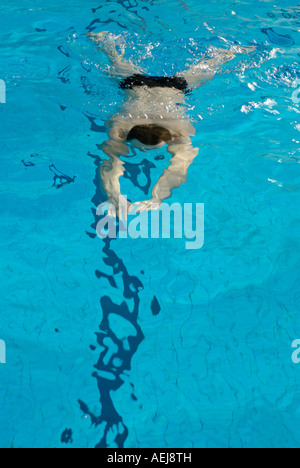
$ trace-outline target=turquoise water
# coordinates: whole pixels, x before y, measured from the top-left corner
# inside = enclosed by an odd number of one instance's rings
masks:
[[[300,368],[292,362],[292,341],[300,337],[299,240],[300,177],[299,173],[300,109],[293,86],[300,77],[299,54],[300,7],[290,1],[272,1],[120,0],[116,1],[66,0],[14,0],[0,6],[0,78],[6,82],[6,104],[0,104],[1,189],[1,309],[0,338],[6,342],[7,362],[0,365],[0,447],[300,447]],[[106,58],[83,34],[95,30],[122,34],[127,44],[126,56],[145,66],[152,75],[176,73],[214,46],[228,48],[235,43],[258,46],[254,53],[227,63],[213,81],[191,93],[187,99],[188,112],[197,132],[193,144],[201,149],[188,174],[188,182],[173,192],[171,202],[205,203],[205,244],[201,250],[185,251],[183,239],[102,240],[96,236],[96,208],[105,198],[99,187],[99,167],[104,157],[98,147],[106,138],[104,124],[122,102],[123,92],[105,75]],[[123,190],[137,199],[145,198],[167,162],[166,151],[160,150],[157,160],[151,153],[127,160]]]

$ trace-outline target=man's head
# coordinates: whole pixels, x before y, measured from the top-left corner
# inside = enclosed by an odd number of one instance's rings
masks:
[[[136,140],[146,146],[157,146],[166,143],[171,142],[172,138],[170,131],[163,127],[152,124],[147,125],[137,125],[132,128],[127,136],[127,141],[130,142]]]

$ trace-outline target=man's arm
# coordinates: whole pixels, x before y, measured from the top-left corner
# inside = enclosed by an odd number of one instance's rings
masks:
[[[167,151],[172,154],[169,167],[165,169],[163,174],[159,179],[152,191],[152,199],[147,201],[139,202],[135,203],[131,208],[132,211],[134,208],[137,212],[141,211],[158,209],[163,201],[171,196],[173,189],[180,187],[181,184],[186,182],[188,169],[199,152],[199,148],[193,148],[190,137],[185,138],[168,146]]]
[[[159,179],[152,192],[153,199],[161,202],[171,196],[173,189],[180,187],[181,184],[186,182],[188,169],[197,155],[198,155],[199,149],[193,147],[190,138],[186,138],[185,141],[172,144],[168,146],[167,151],[172,154],[169,167],[165,169],[163,174]]]
[[[99,148],[110,158],[104,162],[100,168],[100,174],[103,188],[107,195],[108,201],[112,203],[117,208],[119,204],[119,198],[121,195],[120,178],[124,173],[124,162],[120,160],[120,156],[126,156],[129,151],[127,145],[120,141],[116,141],[111,139],[104,142]]]

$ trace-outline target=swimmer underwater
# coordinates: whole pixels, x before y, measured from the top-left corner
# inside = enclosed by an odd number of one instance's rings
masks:
[[[191,137],[195,135],[196,131],[185,112],[185,96],[187,92],[210,81],[220,71],[218,67],[235,58],[236,54],[252,52],[255,48],[243,48],[239,46],[235,46],[228,50],[213,48],[211,58],[206,59],[182,72],[170,77],[148,76],[143,69],[134,65],[131,60],[124,60],[125,48],[118,46],[121,52],[117,51],[118,40],[120,36],[105,31],[98,33],[88,33],[89,37],[106,53],[110,61],[109,75],[118,81],[119,87],[125,91],[125,98],[118,114],[111,117],[106,123],[109,139],[103,143],[100,147],[109,159],[102,164],[100,171],[102,186],[108,197],[108,203],[114,206],[115,212],[119,215],[119,202],[125,198],[121,196],[120,178],[125,172],[124,163],[119,157],[129,155],[129,144],[142,151],[157,149],[167,145],[167,151],[171,154],[170,165],[163,173],[152,190],[152,199],[133,203],[127,202],[128,212],[134,211],[138,212],[159,209],[163,201],[170,197],[173,190],[186,182],[188,169],[198,154],[199,149],[193,147]]]

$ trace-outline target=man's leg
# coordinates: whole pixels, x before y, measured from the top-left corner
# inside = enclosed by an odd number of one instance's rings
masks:
[[[131,60],[132,59],[127,60],[123,58],[125,53],[125,49],[124,45],[118,44],[118,40],[119,36],[116,36],[108,31],[104,31],[99,33],[88,33],[87,35],[99,46],[98,49],[104,51],[110,59],[111,69],[109,72],[110,76],[124,78],[130,76],[134,74],[143,74],[145,73],[143,69],[134,65]],[[116,49],[118,45],[120,52]]]
[[[212,80],[216,73],[220,73],[219,66],[220,66],[235,58],[237,54],[247,53],[252,51],[256,49],[255,47],[251,48],[244,48],[239,46],[235,46],[228,50],[213,47],[211,54],[211,58],[208,58],[195,65],[193,65],[188,69],[179,75],[183,76],[191,86],[196,87],[204,84],[208,81]]]

